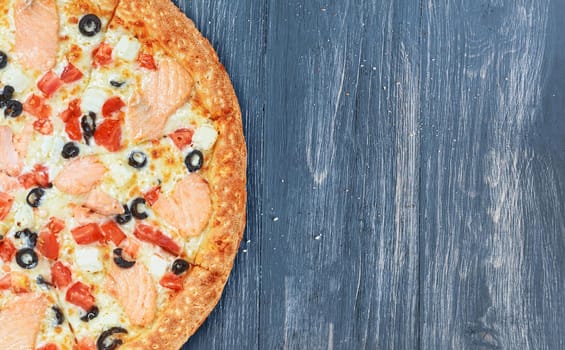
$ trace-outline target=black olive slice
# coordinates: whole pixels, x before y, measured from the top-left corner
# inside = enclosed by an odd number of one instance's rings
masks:
[[[113,250],[114,255],[114,260],[115,264],[121,268],[127,269],[132,267],[135,265],[136,261],[129,261],[125,259],[122,257],[123,249],[121,248],[117,248]]]
[[[29,229],[25,228],[27,229],[25,229],[21,231],[17,231],[15,234],[15,238],[20,239],[24,239],[28,242],[25,243],[31,248],[33,248],[36,246],[38,237],[37,233],[33,232]]]
[[[6,85],[3,89],[0,99],[2,99],[6,102],[12,99],[14,94],[15,90],[12,86],[8,85]]]
[[[34,250],[30,248],[23,248],[16,253],[16,261],[19,266],[25,269],[32,269],[36,267],[38,263],[38,257]]]
[[[57,306],[52,306],[52,310],[54,311],[55,315],[56,324],[59,325],[63,324],[63,323],[65,319],[64,315],[61,309]]]
[[[45,192],[42,188],[33,188],[28,194],[26,198],[26,202],[32,207],[36,208],[37,207],[41,204],[41,200]]]
[[[180,275],[187,271],[189,269],[190,265],[186,260],[182,259],[176,259],[173,263],[172,268],[172,272],[176,275]]]
[[[13,100],[7,100],[4,112],[5,117],[8,117],[15,118],[21,115],[23,111],[23,107],[21,103],[19,101]]]
[[[115,216],[115,220],[118,224],[122,225],[128,223],[132,218],[132,216],[129,208],[127,205],[123,205],[124,211],[124,213]]]
[[[126,83],[122,81],[123,82],[119,82],[117,81],[111,80],[110,83],[113,87],[119,88],[121,87]]]
[[[126,329],[119,327],[113,327],[103,332],[102,332],[97,341],[97,350],[114,350],[124,343],[121,339],[113,339],[114,334],[128,334],[128,331]]]
[[[144,198],[138,197],[133,200],[130,206],[130,210],[133,217],[137,219],[142,220],[146,219],[149,215],[144,211],[140,210],[140,206],[145,207],[146,201]]]
[[[143,152],[139,151],[133,151],[130,155],[128,159],[128,164],[133,167],[137,169],[139,169],[145,167],[147,163],[147,157]]]
[[[53,284],[46,280],[45,279],[42,275],[38,275],[36,278],[36,282],[38,285],[42,285],[48,287],[53,287]]]
[[[93,14],[88,14],[83,16],[79,22],[79,31],[85,36],[90,37],[94,36],[100,32],[102,24],[100,18]]]
[[[2,51],[0,51],[0,69],[3,69],[7,66],[8,62],[8,57],[6,53]]]
[[[198,170],[202,167],[204,159],[202,152],[198,150],[193,150],[186,156],[185,160],[185,164],[189,172],[193,172]]]
[[[89,112],[88,114],[83,116],[81,119],[81,126],[83,133],[83,137],[87,145],[90,145],[90,138],[92,138],[93,137],[96,130],[96,114],[93,112]]]
[[[80,154],[80,150],[78,146],[73,142],[69,142],[64,145],[61,154],[64,159],[68,159],[76,157]]]
[[[99,309],[97,306],[93,306],[88,310],[86,314],[80,317],[81,321],[86,322],[90,322],[88,321],[92,320],[97,317],[99,313]]]

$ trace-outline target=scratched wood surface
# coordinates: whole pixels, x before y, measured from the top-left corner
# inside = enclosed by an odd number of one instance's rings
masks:
[[[218,307],[183,349],[565,349],[565,139],[565,0],[176,0],[212,43],[232,77],[242,108],[249,154],[248,226],[233,273]]]

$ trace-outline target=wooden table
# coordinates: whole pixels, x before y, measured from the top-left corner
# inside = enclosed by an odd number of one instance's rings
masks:
[[[177,0],[213,44],[234,81],[243,112],[249,155],[248,226],[234,270],[218,308],[183,349],[565,349],[565,0]]]

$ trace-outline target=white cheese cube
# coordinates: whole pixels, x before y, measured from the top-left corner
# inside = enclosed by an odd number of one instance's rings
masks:
[[[216,130],[211,126],[203,125],[197,129],[194,134],[192,138],[192,142],[194,147],[200,150],[204,150],[205,151],[211,149],[216,141],[218,134]]]
[[[27,89],[31,84],[31,78],[29,77],[21,70],[13,64],[9,64],[4,70],[1,80],[4,85],[9,85],[13,87],[16,92],[20,93]]]
[[[78,247],[75,252],[75,260],[81,270],[88,272],[97,272],[102,271],[103,267],[100,255],[99,249],[95,247]]]
[[[149,266],[150,272],[156,280],[160,280],[167,270],[169,263],[165,260],[155,254],[151,256]]]
[[[88,88],[83,95],[82,99],[81,108],[84,112],[89,112],[100,113],[103,106],[108,97],[107,93],[104,90],[96,88]]]
[[[128,61],[132,61],[136,59],[141,48],[141,44],[137,39],[133,38],[123,35],[120,39],[114,50],[115,56],[124,60]]]

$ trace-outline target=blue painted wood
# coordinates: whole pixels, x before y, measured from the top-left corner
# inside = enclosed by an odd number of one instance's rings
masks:
[[[249,152],[249,212],[246,236],[221,303],[184,349],[564,349],[565,288],[565,38],[562,34],[565,2],[560,0],[313,0],[178,0],[178,4],[195,22],[218,51],[233,80],[242,106]]]

